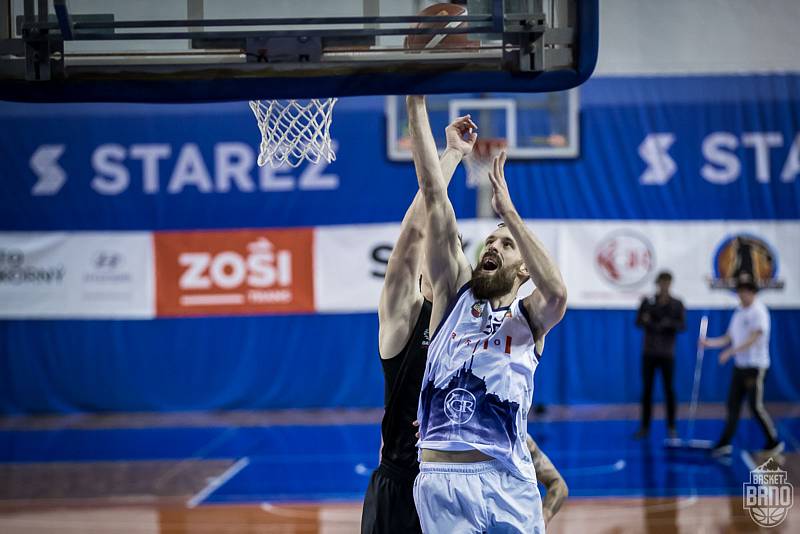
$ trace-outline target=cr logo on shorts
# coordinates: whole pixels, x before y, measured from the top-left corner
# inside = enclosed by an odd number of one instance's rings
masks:
[[[476,399],[474,395],[466,389],[460,388],[456,388],[449,392],[444,401],[444,411],[447,417],[455,424],[464,424],[468,422],[474,414],[476,405]]]

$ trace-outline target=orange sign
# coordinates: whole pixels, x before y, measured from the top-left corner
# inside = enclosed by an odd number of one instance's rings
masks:
[[[313,230],[305,227],[281,230],[254,230],[155,232],[154,237],[156,265],[157,315],[162,316],[257,314],[309,312],[314,311],[313,272]]]

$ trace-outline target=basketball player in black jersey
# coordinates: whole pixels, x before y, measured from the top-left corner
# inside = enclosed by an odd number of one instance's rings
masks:
[[[423,201],[418,192],[404,217],[399,236],[389,260],[379,304],[379,351],[385,379],[385,412],[381,427],[382,444],[380,465],[372,474],[365,498],[361,526],[361,534],[422,533],[413,499],[413,482],[419,471],[414,423],[426,362],[432,294],[431,287],[422,273],[425,221]],[[476,139],[475,126],[468,115],[457,119],[446,128],[447,147],[440,159],[441,172],[448,184],[460,160],[470,153]],[[531,452],[538,479],[548,490],[542,506],[546,521],[557,512],[567,495],[567,487],[557,470],[528,435],[528,446]]]

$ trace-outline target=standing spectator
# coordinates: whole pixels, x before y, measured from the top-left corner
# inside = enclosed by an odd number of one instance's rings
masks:
[[[723,433],[711,453],[717,456],[730,454],[732,450],[731,441],[735,433],[740,415],[742,401],[747,396],[752,413],[758,422],[766,438],[765,452],[771,455],[781,453],[785,444],[779,441],[773,422],[763,406],[763,387],[765,374],[770,365],[769,348],[770,330],[771,326],[769,313],[766,307],[757,297],[758,287],[750,274],[743,274],[738,277],[736,289],[740,302],[732,317],[726,334],[720,337],[701,339],[700,344],[705,347],[714,348],[729,347],[720,353],[719,360],[721,366],[734,356],[735,364],[727,401],[727,420]]]
[[[667,271],[661,271],[656,278],[657,291],[655,295],[643,299],[637,314],[636,325],[644,330],[642,361],[643,391],[641,403],[641,426],[633,438],[640,439],[648,436],[651,419],[652,394],[656,369],[660,370],[666,399],[668,433],[671,438],[678,437],[675,426],[676,416],[676,405],[673,382],[675,340],[677,332],[685,330],[685,311],[682,302],[669,293],[673,275]]]

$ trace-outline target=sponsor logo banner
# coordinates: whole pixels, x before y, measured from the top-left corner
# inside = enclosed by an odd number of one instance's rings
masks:
[[[729,285],[740,272],[750,272],[763,289],[760,298],[770,307],[800,308],[800,249],[795,245],[800,234],[800,222],[683,222],[661,221],[581,221],[527,220],[527,224],[534,230],[558,265],[567,284],[570,308],[637,308],[642,297],[655,291],[654,280],[660,270],[670,270],[674,276],[672,292],[690,308],[728,308],[736,305],[737,299]],[[317,294],[317,310],[321,312],[371,311],[377,309],[387,263],[400,229],[399,223],[370,225],[325,227],[317,228],[315,282]],[[466,257],[474,265],[481,252],[481,246],[485,238],[496,226],[492,221],[459,220]],[[521,291],[530,292],[530,287],[523,286]]]
[[[312,250],[313,230],[298,228],[283,230],[255,230],[158,232],[154,234],[157,280],[157,312],[159,316],[254,314],[308,312],[314,311],[313,266]]]
[[[655,292],[654,281],[659,271],[670,270],[674,275],[672,291],[689,308],[725,308],[735,306],[738,301],[733,290],[735,278],[742,273],[749,273],[763,290],[760,295],[765,304],[774,307],[795,308],[800,306],[800,251],[794,244],[800,232],[800,224],[785,222],[736,222],[590,221],[582,223],[567,221],[559,223],[559,250],[555,256],[568,287],[570,307],[599,308],[630,308],[638,306],[641,298]]]
[[[0,318],[140,318],[240,314],[373,312],[377,309],[386,267],[400,229],[399,223],[291,229],[163,232],[0,232]],[[760,297],[768,307],[800,309],[800,249],[796,246],[800,222],[720,222],[527,220],[556,262],[568,287],[570,308],[636,308],[643,296],[654,293],[654,280],[660,270],[669,270],[674,274],[673,291],[690,309],[730,308],[738,303],[731,284],[741,273],[749,273],[762,289]],[[484,239],[497,227],[493,221],[459,220],[465,256],[474,265],[479,257]],[[522,291],[529,292],[532,286],[526,283]]]
[[[0,233],[0,317],[11,318],[151,318],[154,314],[153,303],[154,299],[151,237],[149,233],[122,232],[86,233]]]

